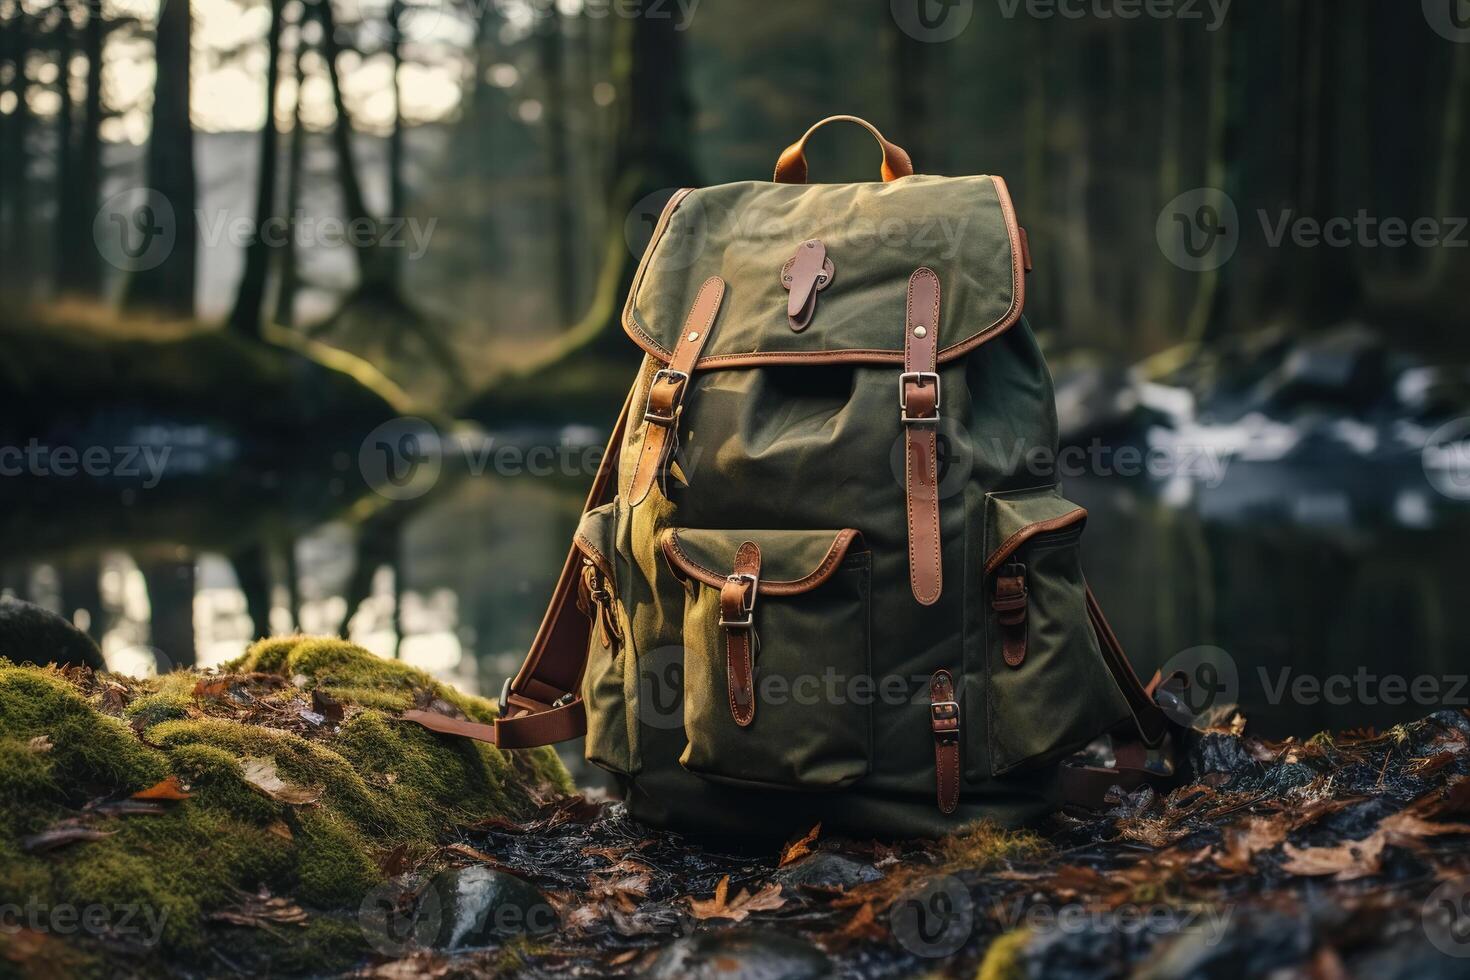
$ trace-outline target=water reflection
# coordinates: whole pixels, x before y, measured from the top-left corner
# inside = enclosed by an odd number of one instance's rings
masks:
[[[1470,701],[1460,680],[1470,621],[1456,615],[1465,595],[1460,573],[1470,509],[1434,491],[1422,471],[1273,465],[1236,466],[1219,486],[1095,478],[1069,481],[1064,490],[1091,512],[1083,550],[1093,586],[1143,674],[1186,652],[1208,646],[1223,651],[1243,708],[1255,730],[1277,735],[1390,724]],[[260,632],[339,633],[345,623],[347,636],[380,654],[399,657],[467,691],[492,694],[517,666],[537,627],[579,513],[583,480],[484,474],[445,480],[407,512],[377,524],[332,519],[285,538],[290,553],[274,552],[266,586],[241,587],[239,562],[216,550],[182,554],[116,547],[110,538],[69,542],[64,561],[49,555],[6,567],[5,588],[67,613],[100,639],[110,666],[135,674],[190,661],[209,667],[237,655]],[[159,623],[177,618],[181,582],[192,599],[193,645],[182,654],[160,641]],[[578,777],[595,782],[599,776],[577,763]],[[88,568],[97,570],[94,595],[88,595]],[[568,761],[578,762],[579,746],[567,746]],[[218,520],[230,520],[228,504],[220,502]],[[184,572],[159,578],[166,563]]]

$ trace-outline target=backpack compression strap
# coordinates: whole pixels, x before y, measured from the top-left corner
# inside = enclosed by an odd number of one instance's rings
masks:
[[[503,749],[535,747],[577,738],[586,732],[586,718],[580,691],[592,623],[575,607],[581,557],[575,545],[570,550],[542,622],[523,665],[513,679],[507,680],[500,697],[500,715],[493,724],[483,724],[416,709],[404,712],[401,717],[435,731],[491,743]],[[612,497],[618,449],[624,432],[633,394],[631,390],[613,430],[582,512],[592,509]]]
[[[1136,738],[1116,732],[1113,739],[1115,767],[1106,767],[1063,764],[1060,770],[1061,794],[1066,803],[1094,809],[1105,806],[1107,793],[1114,785],[1130,790],[1146,785],[1165,785],[1179,773],[1168,774],[1146,767],[1149,749],[1163,749],[1166,755],[1172,755],[1166,742],[1170,733],[1182,731],[1184,727],[1165,714],[1157,698],[1168,695],[1179,681],[1178,676],[1166,678],[1156,674],[1147,686],[1143,685],[1134,671],[1090,587],[1086,590],[1086,602],[1089,619],[1098,638],[1104,661],[1115,681],[1127,700],[1136,730]]]

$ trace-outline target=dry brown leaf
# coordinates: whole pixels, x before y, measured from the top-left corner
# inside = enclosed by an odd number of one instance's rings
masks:
[[[1460,823],[1441,823],[1427,819],[1408,809],[1385,817],[1379,824],[1379,832],[1386,832],[1392,844],[1408,844],[1425,837],[1458,834],[1470,834],[1470,824]]]
[[[752,912],[780,909],[785,903],[779,884],[769,883],[754,894],[741,889],[732,900],[729,896],[729,876],[725,875],[718,884],[713,897],[708,900],[688,899],[691,910],[697,919],[726,918],[736,921],[743,921]]]
[[[294,835],[290,827],[283,820],[275,820],[266,827],[266,831],[271,834],[285,840],[290,841],[294,839]]]
[[[163,780],[148,788],[132,794],[131,798],[138,800],[181,800],[190,798],[192,794],[188,792],[188,788],[182,783],[177,775],[170,775]]]
[[[47,852],[76,842],[100,840],[113,835],[114,831],[102,831],[82,825],[67,823],[25,838],[21,842],[22,850],[31,853]]]
[[[274,759],[269,758],[247,757],[242,760],[242,773],[245,780],[259,791],[279,802],[295,805],[313,804],[319,800],[324,790],[319,786],[301,786],[289,783],[279,776]]]
[[[1252,869],[1252,859],[1257,854],[1272,850],[1285,841],[1287,829],[1284,820],[1256,817],[1242,824],[1224,828],[1222,846],[1208,854],[1222,870],[1248,874]]]
[[[811,853],[813,845],[819,836],[822,824],[818,822],[801,837],[790,842],[784,848],[779,861],[779,866],[784,867]]]
[[[288,898],[271,896],[263,890],[260,894],[254,895],[243,893],[239,905],[215,911],[208,917],[212,920],[247,927],[260,927],[272,925],[307,925],[308,915],[303,909]]]
[[[52,751],[54,747],[49,735],[37,735],[28,740],[28,750],[33,753],[44,753]]]
[[[1381,868],[1382,855],[1388,840],[1388,834],[1381,830],[1362,840],[1348,841],[1335,846],[1325,847],[1297,848],[1288,843],[1282,846],[1287,859],[1282,868],[1288,873],[1305,876],[1318,876],[1333,875],[1339,881],[1352,880],[1377,874]]]

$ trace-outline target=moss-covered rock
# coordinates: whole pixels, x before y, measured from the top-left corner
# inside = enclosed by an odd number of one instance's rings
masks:
[[[22,910],[21,928],[0,931],[0,976],[11,966],[28,972],[109,973],[163,965],[318,973],[345,968],[369,952],[356,916],[365,896],[387,878],[385,855],[428,857],[463,824],[490,818],[518,819],[549,797],[571,790],[568,774],[550,749],[503,754],[491,746],[436,734],[393,716],[409,706],[428,706],[486,723],[496,715],[492,702],[460,693],[401,663],[382,660],[340,639],[296,638],[262,641],[219,673],[179,672],[144,681],[72,669],[43,668],[0,660],[0,902]],[[276,920],[260,908],[300,910]]]

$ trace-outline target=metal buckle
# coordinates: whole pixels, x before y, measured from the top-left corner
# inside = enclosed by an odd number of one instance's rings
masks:
[[[953,700],[931,702],[931,727],[936,739],[957,741],[959,737],[959,707],[957,701]],[[941,727],[941,723],[954,721],[953,727]]]
[[[899,402],[901,410],[901,421],[906,424],[915,423],[922,423],[934,424],[938,422],[941,400],[940,375],[935,372],[903,372],[899,379]],[[925,417],[908,416],[907,405],[907,383],[911,380],[920,387],[932,382],[936,389],[935,396],[934,415]]]
[[[660,380],[666,379],[673,383],[686,387],[690,377],[688,373],[670,368],[663,368],[656,371],[650,382],[648,398],[645,404],[645,409],[643,416],[644,421],[664,425],[672,425],[677,421],[682,407],[676,402],[670,415],[662,415],[653,410],[651,406],[653,392]]]
[[[751,589],[742,597],[742,610],[745,616],[739,620],[727,620],[722,609],[719,624],[723,628],[751,628],[753,624],[753,615],[758,587],[758,576],[748,573],[740,573],[727,576],[727,582],[740,583],[748,581]]]
[[[569,692],[563,695],[554,701],[551,706],[553,708],[559,708],[567,706],[573,703],[576,699],[575,695]]]
[[[501,717],[505,717],[508,707],[508,700],[511,688],[512,678],[508,676],[504,682],[498,700],[498,713]]]

